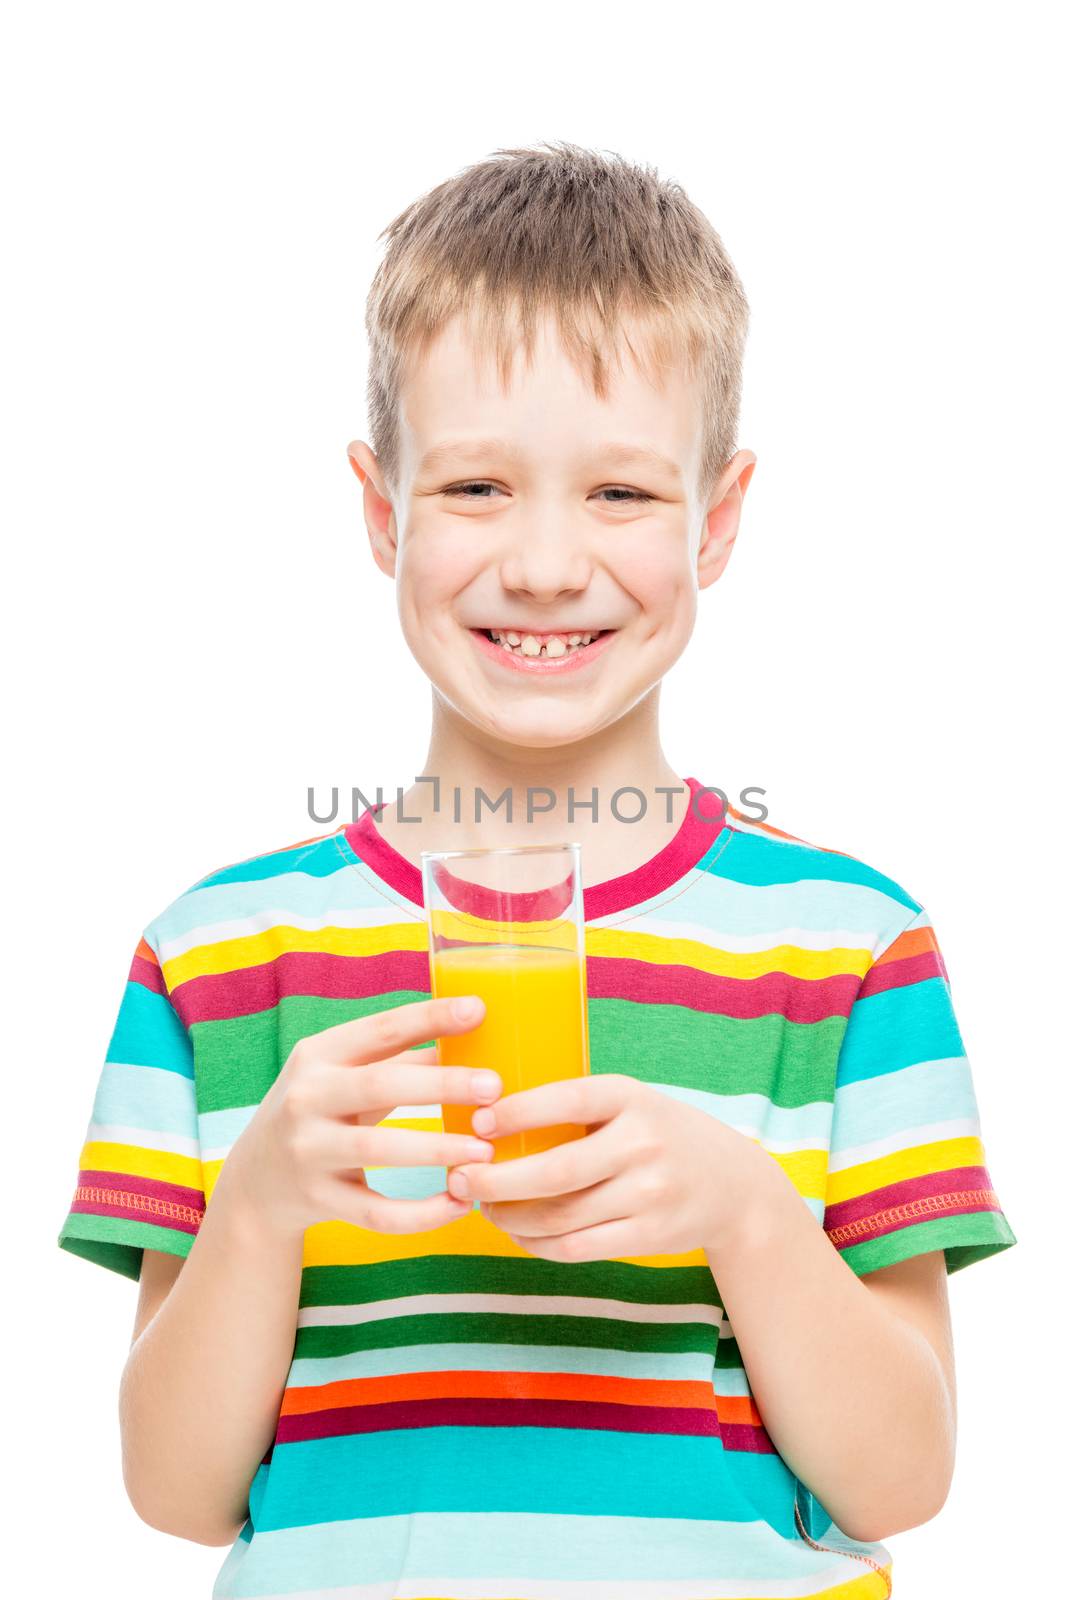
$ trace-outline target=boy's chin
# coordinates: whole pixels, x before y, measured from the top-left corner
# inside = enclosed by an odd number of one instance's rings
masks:
[[[622,715],[623,711],[593,720],[587,707],[509,707],[506,695],[480,697],[476,702],[466,694],[458,694],[448,685],[438,684],[438,692],[443,695],[455,714],[474,727],[490,735],[494,741],[519,749],[557,749],[589,738]]]

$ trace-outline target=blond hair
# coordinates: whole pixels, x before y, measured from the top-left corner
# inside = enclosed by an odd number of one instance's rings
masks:
[[[600,399],[607,393],[608,361],[619,356],[620,338],[645,376],[681,361],[700,392],[703,424],[699,490],[705,498],[736,450],[743,353],[750,312],[743,288],[719,237],[678,183],[659,178],[655,170],[559,140],[538,147],[496,150],[492,157],[463,169],[411,203],[377,236],[388,243],[369,290],[366,313],[369,354],[367,397],[370,441],[392,493],[397,483],[399,394],[407,360],[417,358],[455,314],[470,317],[477,351],[495,354],[503,383],[507,384],[517,333],[529,352],[542,315],[555,315],[562,345]],[[637,349],[622,326],[624,318],[640,332]]]

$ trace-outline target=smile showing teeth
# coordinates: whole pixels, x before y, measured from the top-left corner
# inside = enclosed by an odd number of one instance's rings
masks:
[[[572,654],[584,648],[599,637],[601,630],[563,634],[545,634],[523,633],[513,630],[502,632],[487,628],[486,634],[505,650],[529,657],[541,655],[548,657],[559,657],[565,654]]]

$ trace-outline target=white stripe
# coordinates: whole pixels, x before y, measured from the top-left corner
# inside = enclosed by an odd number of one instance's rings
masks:
[[[878,960],[897,940],[906,929],[913,931],[931,927],[930,919],[927,913],[923,909],[882,939],[875,942],[872,950],[873,962]]]
[[[114,1143],[191,1157],[196,1160],[200,1155],[198,1142],[178,1134],[157,1132],[141,1128],[90,1122],[86,1142]]]
[[[158,954],[161,962],[167,962],[197,947],[254,936],[282,926],[291,927],[311,933],[330,927],[348,929],[377,928],[393,925],[395,919],[384,916],[381,905],[364,907],[348,905],[326,906],[320,913],[308,914],[284,907],[262,909],[249,916],[213,923],[205,923],[169,939],[160,939]]]
[[[774,1106],[768,1096],[751,1093],[723,1096],[705,1091],[652,1082],[651,1087],[724,1123],[743,1136],[757,1142],[770,1154],[785,1156],[801,1152],[825,1153],[829,1149],[832,1108],[830,1101],[818,1100],[787,1108]],[[401,1128],[402,1123],[416,1121],[443,1122],[442,1103],[419,1105],[399,1105],[376,1125],[382,1128]],[[809,1115],[812,1107],[816,1108],[817,1118],[827,1126],[825,1135],[787,1139],[773,1137],[769,1125]],[[209,1147],[205,1145],[200,1152],[203,1160],[223,1159],[233,1146],[233,1141]],[[246,1125],[258,1108],[253,1106],[246,1109]],[[380,1164],[364,1167],[368,1171],[389,1170]],[[437,1166],[444,1170],[444,1163],[417,1163],[421,1167]],[[747,1114],[743,1119],[739,1109],[744,1101]],[[439,1129],[409,1130],[436,1133]],[[228,1117],[239,1114],[235,1110],[224,1114]]]
[[[631,1380],[654,1381],[666,1380],[718,1384],[712,1351],[634,1351],[555,1345],[448,1342],[430,1347],[424,1344],[372,1349],[326,1357],[300,1357],[293,1360],[287,1379],[288,1389],[317,1388],[331,1383],[442,1372],[521,1372],[531,1375],[563,1374],[597,1378],[608,1376]],[[726,1373],[727,1392],[734,1393],[736,1366]]]
[[[784,945],[815,953],[838,948],[870,952],[879,936],[879,928],[838,928],[826,930],[787,926],[750,933],[737,933],[704,924],[664,918],[654,911],[627,926],[651,937],[684,941],[732,954],[755,954]],[[201,946],[252,937],[286,926],[314,934],[330,927],[349,929],[378,929],[392,925],[392,919],[384,918],[380,907],[337,906],[311,915],[282,907],[265,909],[249,916],[203,925],[160,942],[158,956],[165,963]]]
[[[788,926],[751,933],[732,932],[708,925],[667,920],[652,912],[640,921],[649,927],[639,927],[638,931],[665,938],[691,942],[732,954],[753,954],[783,946],[793,946],[806,951],[817,952],[841,948],[863,952],[867,955],[878,936],[878,928],[850,929],[840,928],[825,930]]]
[[[828,1162],[828,1172],[835,1172],[921,1145],[946,1140],[980,1136],[979,1122],[974,1118],[962,1118],[944,1122],[908,1128],[885,1138],[834,1152]]]
[[[525,1315],[582,1316],[633,1323],[662,1324],[702,1323],[717,1327],[725,1317],[722,1309],[705,1303],[646,1304],[589,1297],[458,1293],[414,1295],[366,1304],[305,1307],[298,1313],[298,1327],[353,1326],[403,1316],[456,1313],[501,1313]]]

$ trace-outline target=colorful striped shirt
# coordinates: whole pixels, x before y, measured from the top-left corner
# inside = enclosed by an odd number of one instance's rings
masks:
[[[430,1232],[385,1235],[335,1220],[307,1230],[292,1360],[273,1442],[250,1483],[247,1519],[218,1573],[212,1596],[293,1600],[752,1600],[879,1600],[891,1590],[887,1548],[848,1537],[780,1456],[763,1422],[705,1252],[560,1264],[533,1257],[477,1209]],[[1016,1243],[988,1174],[972,1075],[955,1017],[946,970],[927,913],[899,884],[854,858],[728,812],[711,820],[696,806],[701,784],[687,778],[694,799],[671,842],[642,867],[584,890],[591,1072],[626,1073],[744,1133],[780,1165],[849,1268],[859,1274],[939,1249],[950,1274]],[[188,1255],[222,1164],[299,1038],[431,994],[420,875],[365,811],[355,823],[210,873],[148,924],[137,947],[98,1084],[73,1199],[58,1241],[67,1250],[137,1279],[144,1248]],[[426,1197],[445,1188],[445,1168],[368,1167],[368,1183],[386,1196]],[[440,1105],[403,1105],[388,1125],[441,1131]]]

